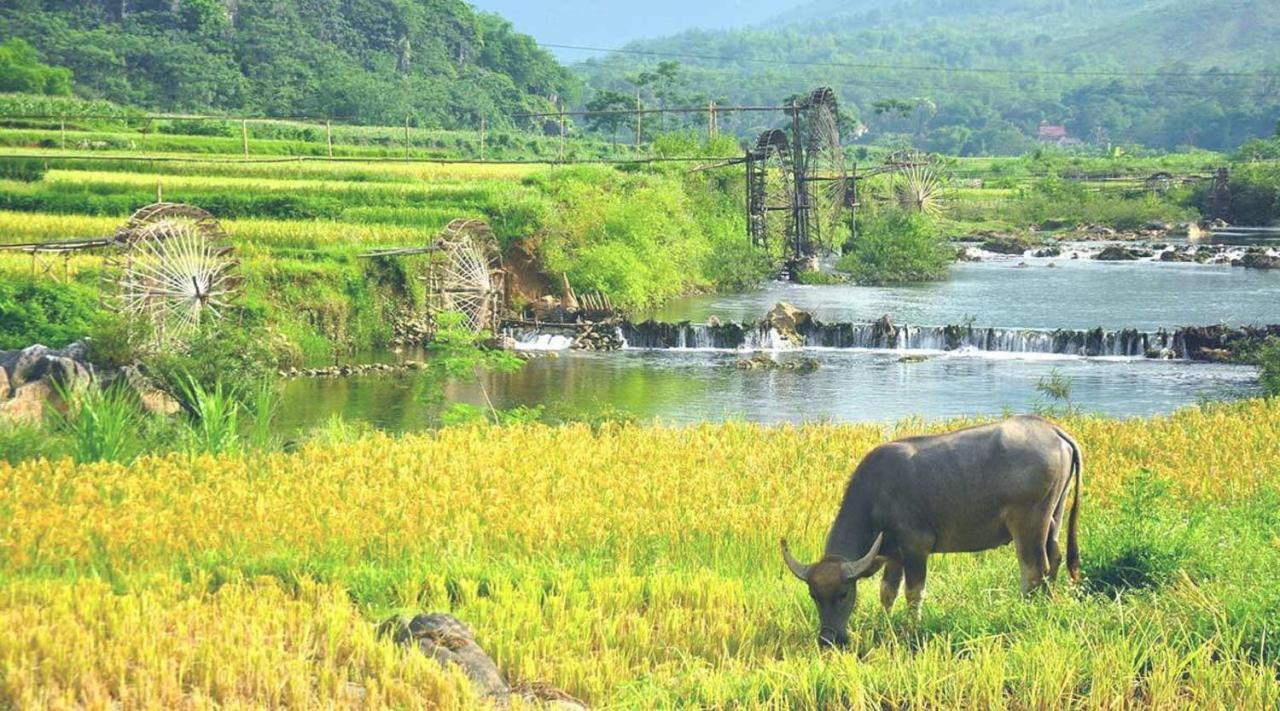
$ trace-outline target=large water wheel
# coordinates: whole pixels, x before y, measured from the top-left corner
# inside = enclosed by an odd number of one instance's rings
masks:
[[[430,306],[433,317],[438,313],[448,311],[460,312],[465,318],[464,325],[473,331],[489,330],[495,333],[499,330],[504,293],[504,275],[500,251],[492,230],[483,220],[456,219],[449,224],[433,244],[438,253],[432,261],[428,279]]]
[[[239,286],[231,247],[216,219],[206,211],[185,204],[158,203],[137,210],[113,237],[114,251],[107,257],[104,274],[109,283],[104,291],[115,310],[129,318],[148,323],[157,345],[184,340],[206,320],[222,318]]]
[[[822,87],[813,91],[804,103],[800,105],[796,122],[799,133],[798,143],[803,154],[798,183],[800,194],[798,217],[800,223],[795,237],[794,257],[798,260],[833,251],[850,237],[848,211],[852,202],[852,182],[849,178],[838,125],[838,108],[834,92],[830,87]]]
[[[775,128],[761,134],[754,149],[747,155],[748,205],[748,225],[753,244],[768,251],[771,244],[789,245],[794,237],[795,189],[794,169],[791,149],[786,133]]]

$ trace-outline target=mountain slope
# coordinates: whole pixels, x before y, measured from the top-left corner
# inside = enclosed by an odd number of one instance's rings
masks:
[[[1165,148],[1187,145],[1229,150],[1251,136],[1271,133],[1280,114],[1276,77],[1205,75],[1213,72],[1268,71],[1280,74],[1280,57],[1274,37],[1280,34],[1280,4],[1230,0],[902,0],[891,2],[817,0],[755,28],[737,31],[688,33],[635,44],[628,49],[662,55],[621,54],[577,66],[591,88],[631,91],[635,72],[662,59],[681,61],[688,93],[708,96],[723,104],[773,102],[824,83],[836,88],[846,108],[871,128],[865,140],[892,143],[910,142],[929,149],[961,153],[1020,152],[1033,146],[1040,121],[1066,125],[1072,137],[1104,143],[1138,143]],[[729,118],[722,124],[746,135],[765,125],[762,116]],[[898,100],[887,112],[882,101]]]
[[[420,126],[474,126],[481,114],[496,122],[518,110],[549,108],[550,98],[572,93],[576,85],[572,76],[530,38],[516,32],[498,16],[479,14],[459,0],[14,0],[0,10],[0,37],[20,36],[36,46],[45,62],[72,69],[78,94],[167,111],[233,111],[281,116],[304,115],[347,117],[369,122],[399,123],[411,116]]]

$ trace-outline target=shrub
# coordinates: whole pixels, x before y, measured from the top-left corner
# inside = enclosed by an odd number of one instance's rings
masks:
[[[65,284],[32,276],[9,274],[0,283],[0,350],[23,348],[34,343],[40,343],[52,347],[60,347],[89,335],[100,313],[97,291],[83,285],[74,283]]]
[[[889,210],[873,216],[861,225],[861,229],[850,250],[839,261],[836,267],[850,274],[856,282],[864,284],[878,284],[932,281],[945,278],[948,266],[954,257],[927,217]]]

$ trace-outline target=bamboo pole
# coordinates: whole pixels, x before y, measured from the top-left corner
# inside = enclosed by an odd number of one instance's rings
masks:
[[[243,153],[245,157],[249,157],[249,143],[247,127],[247,120],[243,119],[241,120],[242,136],[242,143]]]
[[[562,162],[565,160],[565,143],[567,130],[566,125],[566,119],[564,113],[564,105],[562,101],[560,105],[560,153],[559,157]]]
[[[641,137],[642,133],[641,129],[642,111],[642,105],[639,91],[637,89],[636,96],[636,110],[635,119],[636,123],[635,128],[635,145],[639,146],[641,142]]]
[[[406,115],[404,126],[405,159],[408,160],[410,157],[410,118]]]
[[[329,158],[332,159],[333,157],[332,128],[330,120],[326,120],[325,123],[326,137],[327,153]]]
[[[485,144],[486,140],[486,118],[481,115],[480,120],[479,145],[480,145],[480,159],[483,160],[485,159],[486,148]]]
[[[715,101],[709,101],[708,106],[708,120],[707,131],[708,141],[714,138],[716,130],[715,121],[716,123],[715,106]]]

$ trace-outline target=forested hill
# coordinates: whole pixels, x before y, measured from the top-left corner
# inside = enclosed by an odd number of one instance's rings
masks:
[[[0,42],[16,36],[34,45],[44,63],[71,69],[77,94],[166,111],[245,112],[260,115],[349,117],[363,122],[400,123],[410,116],[420,126],[474,128],[481,114],[496,122],[521,109],[547,109],[553,99],[573,94],[576,79],[530,37],[517,33],[499,16],[478,13],[461,0],[6,0],[0,4]]]
[[[924,148],[955,153],[1020,152],[1034,145],[1041,120],[1064,125],[1073,139],[1105,144],[1137,143],[1169,149],[1185,145],[1230,150],[1249,138],[1273,133],[1280,115],[1280,3],[1239,0],[814,0],[755,28],[721,32],[690,32],[629,46],[658,55],[616,55],[579,65],[593,96],[602,89],[634,93],[639,70],[663,60],[681,62],[678,91],[665,87],[664,94],[712,98],[722,103],[772,102],[823,83],[834,86],[849,112],[870,127],[864,142],[912,142]],[[755,125],[737,125],[746,134]],[[924,66],[944,71],[909,69]]]

